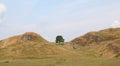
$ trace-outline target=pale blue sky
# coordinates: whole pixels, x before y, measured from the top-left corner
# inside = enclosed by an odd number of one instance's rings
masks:
[[[59,35],[63,35],[66,41],[69,41],[73,39],[90,31],[97,31],[102,29],[111,28],[112,23],[115,21],[119,22],[120,20],[120,0],[0,0],[0,2],[2,5],[3,3],[6,8],[6,12],[4,12],[4,20],[0,24],[0,39],[4,39],[11,36],[21,34],[27,32],[35,32],[39,34],[43,37],[49,41],[54,41],[56,36]],[[3,18],[0,18],[0,19],[1,21]],[[0,14],[0,17],[1,17],[2,14]],[[120,26],[119,24],[118,26]]]

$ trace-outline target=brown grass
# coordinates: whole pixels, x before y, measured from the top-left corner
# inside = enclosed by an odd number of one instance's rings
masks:
[[[95,32],[90,32],[82,36],[78,37],[74,39],[66,45],[67,48],[70,47],[74,49],[79,49],[84,48],[85,49],[86,47],[87,50],[91,50],[97,53],[97,55],[96,56],[109,57],[107,58],[118,57],[120,56],[120,28],[109,28],[111,29],[107,29]]]
[[[36,58],[47,57],[53,55],[63,54],[67,53],[71,53],[70,51],[58,46],[55,46],[57,45],[51,43],[47,41],[37,34],[36,33],[28,32],[29,33],[25,33],[25,34],[12,37],[9,38],[2,41],[2,44],[0,46],[0,57],[3,58],[28,58],[26,57],[31,58]],[[21,38],[27,35],[29,35],[31,38],[27,40],[24,40]]]

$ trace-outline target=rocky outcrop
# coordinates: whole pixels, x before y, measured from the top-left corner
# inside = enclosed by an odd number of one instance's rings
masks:
[[[36,41],[47,42],[47,40],[46,40],[39,35],[35,33],[31,32],[27,32],[25,33],[21,36],[20,40],[25,41]]]
[[[35,40],[33,39],[34,37],[30,35],[26,35],[21,38],[21,39],[25,41],[28,40]]]
[[[93,33],[89,33],[85,35],[85,39],[87,39],[87,44],[89,44],[93,42],[99,42],[107,40],[103,37]]]
[[[100,44],[99,43],[106,40],[105,38],[96,34],[92,33],[88,33],[83,36],[76,38],[75,39],[71,41],[71,43],[76,44],[82,46],[84,46],[94,43]]]
[[[36,36],[40,36],[35,33],[29,32],[28,32],[24,34],[23,34],[21,38],[21,40],[25,41],[30,40],[28,41],[38,40],[38,37]]]

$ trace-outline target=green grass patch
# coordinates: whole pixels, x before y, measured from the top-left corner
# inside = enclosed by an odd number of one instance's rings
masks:
[[[43,59],[23,59],[9,60],[0,60],[0,66],[120,66],[120,59],[112,59],[98,58],[45,58]]]

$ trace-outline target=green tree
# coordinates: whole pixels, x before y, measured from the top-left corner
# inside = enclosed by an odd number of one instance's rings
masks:
[[[59,36],[56,36],[56,43],[60,44],[64,44],[64,40],[62,36],[61,35],[57,35]]]

